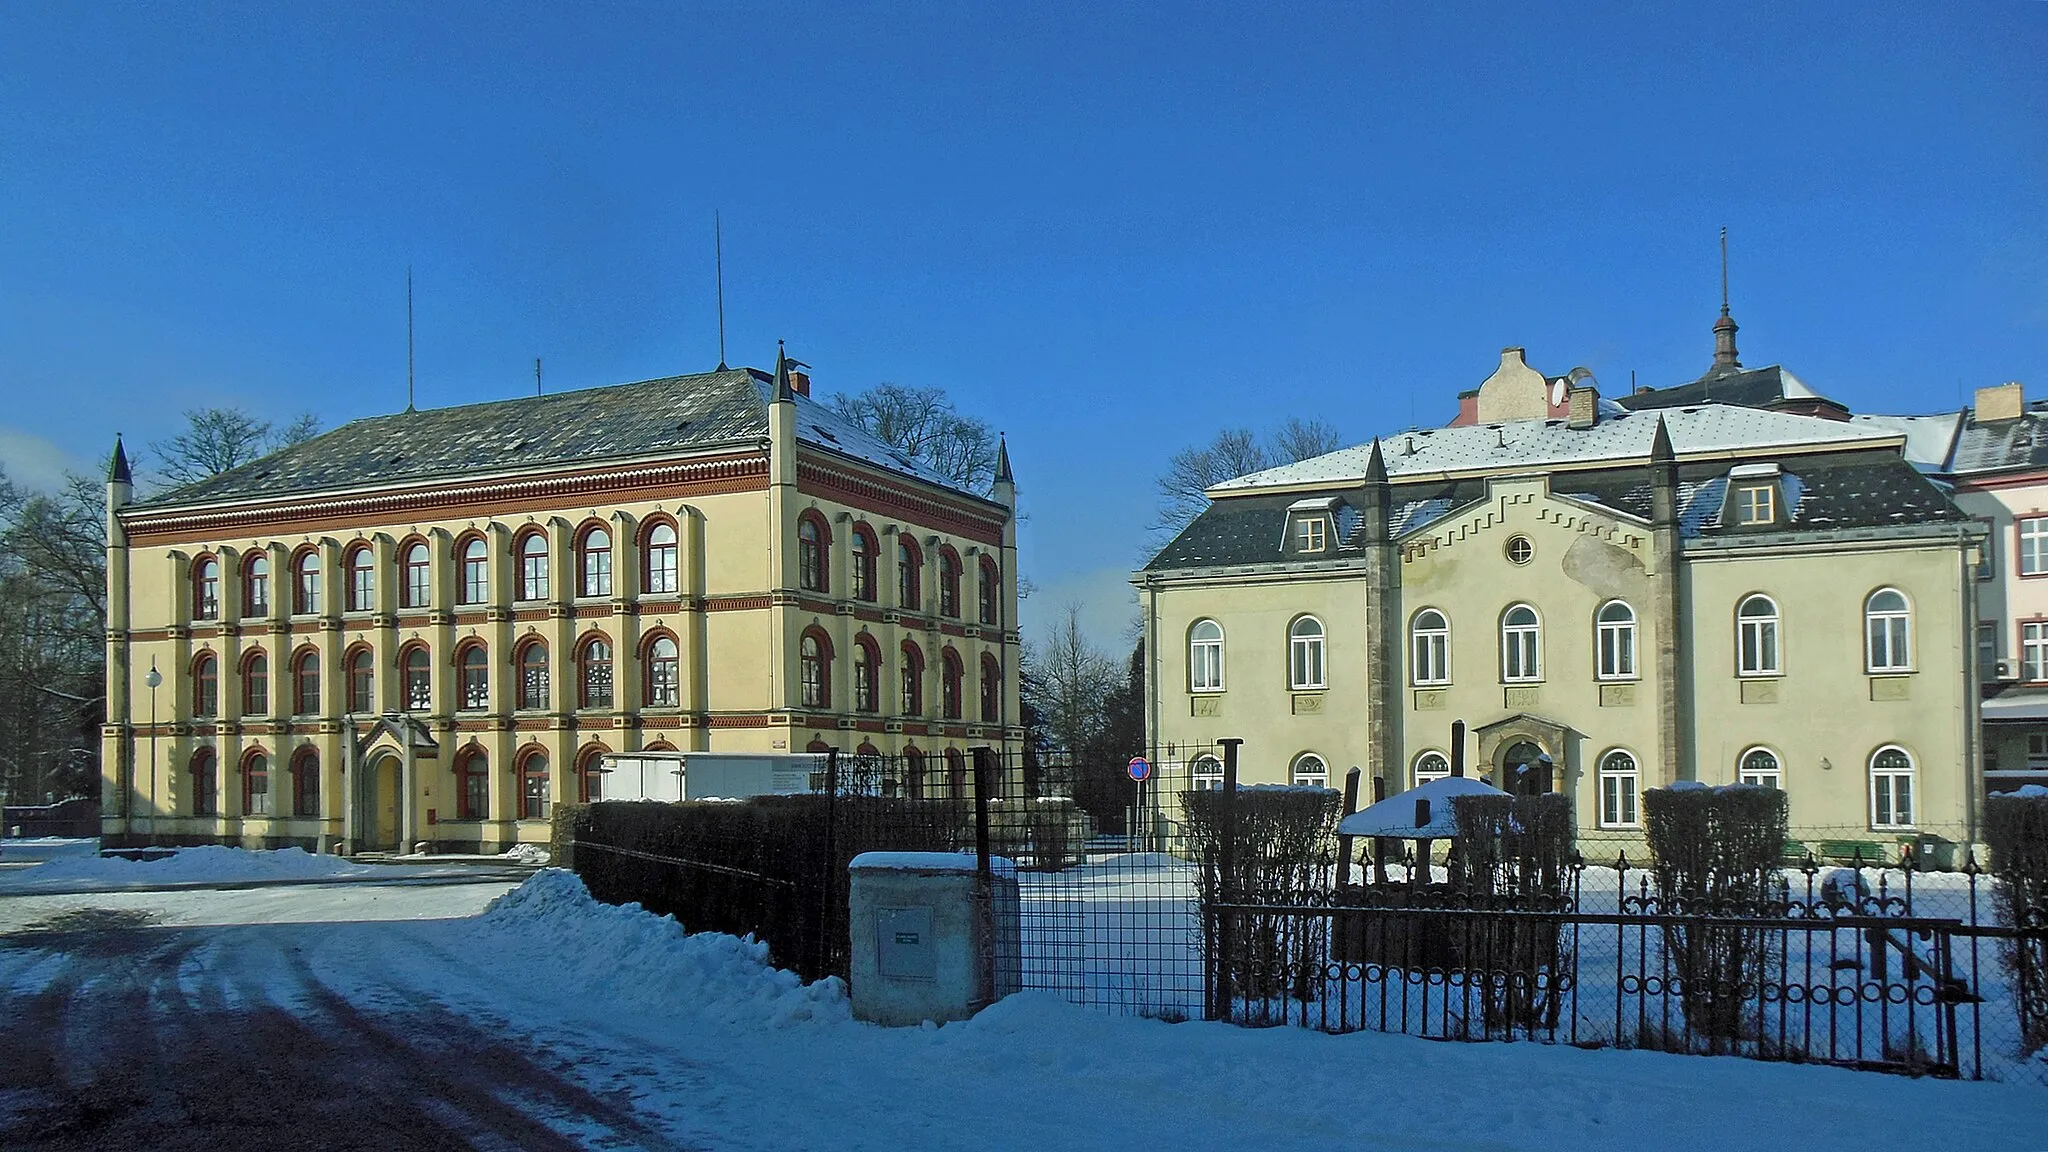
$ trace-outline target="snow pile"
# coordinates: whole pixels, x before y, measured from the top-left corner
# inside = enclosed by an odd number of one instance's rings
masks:
[[[28,838],[0,839],[0,860],[11,862],[30,862],[65,857],[94,856],[100,851],[99,838],[36,837]]]
[[[519,864],[526,865],[545,865],[551,862],[550,851],[536,844],[520,843],[506,850],[502,855]]]
[[[579,973],[579,988],[594,979],[630,1008],[667,1012],[681,1010],[717,1023],[741,1027],[785,1027],[808,1021],[845,1021],[851,1017],[843,983],[834,977],[806,986],[796,974],[770,966],[766,943],[717,933],[688,933],[673,917],[652,915],[636,903],[613,907],[595,900],[574,872],[547,867],[490,905],[480,919],[485,927],[515,938],[519,945],[574,958],[572,973]]]
[[[58,858],[18,873],[19,883],[45,887],[59,881],[135,885],[224,883],[361,876],[377,870],[375,865],[356,864],[339,857],[313,854],[298,848],[253,850],[213,845],[179,849],[165,857],[148,860],[133,860],[119,857],[91,856]]]

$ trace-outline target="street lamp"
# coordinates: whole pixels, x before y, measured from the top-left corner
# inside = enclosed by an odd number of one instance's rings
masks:
[[[149,794],[152,814],[152,831],[154,831],[154,817],[158,793],[156,772],[157,762],[157,714],[156,691],[163,679],[152,657],[152,663],[143,680],[150,691],[150,732],[149,736],[151,775]]]

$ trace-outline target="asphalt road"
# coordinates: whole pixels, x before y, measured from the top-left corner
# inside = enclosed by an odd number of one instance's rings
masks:
[[[599,1096],[575,1083],[569,1058],[551,1053],[470,1007],[442,1003],[400,983],[344,995],[324,982],[306,958],[313,936],[334,927],[316,923],[162,928],[147,909],[80,907],[59,911],[0,937],[0,971],[16,973],[12,992],[0,985],[0,1149],[16,1152],[129,1149],[425,1149],[550,1150],[594,1147],[666,1150],[678,1147],[634,1116],[630,1098]]]

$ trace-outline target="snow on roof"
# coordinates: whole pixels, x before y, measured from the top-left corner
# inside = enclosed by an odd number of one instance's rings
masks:
[[[1793,414],[1716,404],[1627,413],[1604,420],[1587,429],[1569,429],[1563,420],[1529,420],[1417,430],[1382,439],[1382,458],[1390,476],[1485,472],[1576,463],[1642,460],[1648,457],[1659,415],[1664,419],[1676,455],[1680,458],[1746,449],[1878,445],[1899,436],[1897,431]],[[1372,448],[1369,443],[1222,482],[1207,489],[1212,495],[1300,485],[1357,484],[1364,479]]]
[[[1312,497],[1293,502],[1288,507],[1288,512],[1319,511],[1326,511],[1337,502],[1335,497]]]
[[[1436,780],[1397,794],[1344,818],[1337,827],[1340,835],[1417,839],[1447,839],[1457,835],[1452,798],[1459,795],[1507,795],[1502,790],[1475,778],[1453,776]],[[1420,825],[1416,824],[1417,802],[1429,801],[1429,822]]]
[[[855,870],[897,871],[928,873],[971,873],[977,869],[977,856],[967,853],[869,851],[855,855],[848,867]],[[1006,858],[991,856],[991,868],[996,874],[1011,875],[1017,870],[1014,862]]]
[[[1959,411],[1929,415],[1907,416],[1875,414],[1851,416],[1850,424],[1904,435],[1906,439],[1904,454],[1908,461],[1924,471],[1939,471],[1946,468],[1963,414]]]

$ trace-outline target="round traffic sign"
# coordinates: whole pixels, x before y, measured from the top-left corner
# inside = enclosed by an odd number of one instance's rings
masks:
[[[1152,770],[1152,766],[1143,756],[1132,758],[1127,766],[1127,772],[1132,780],[1142,782],[1150,777]]]

